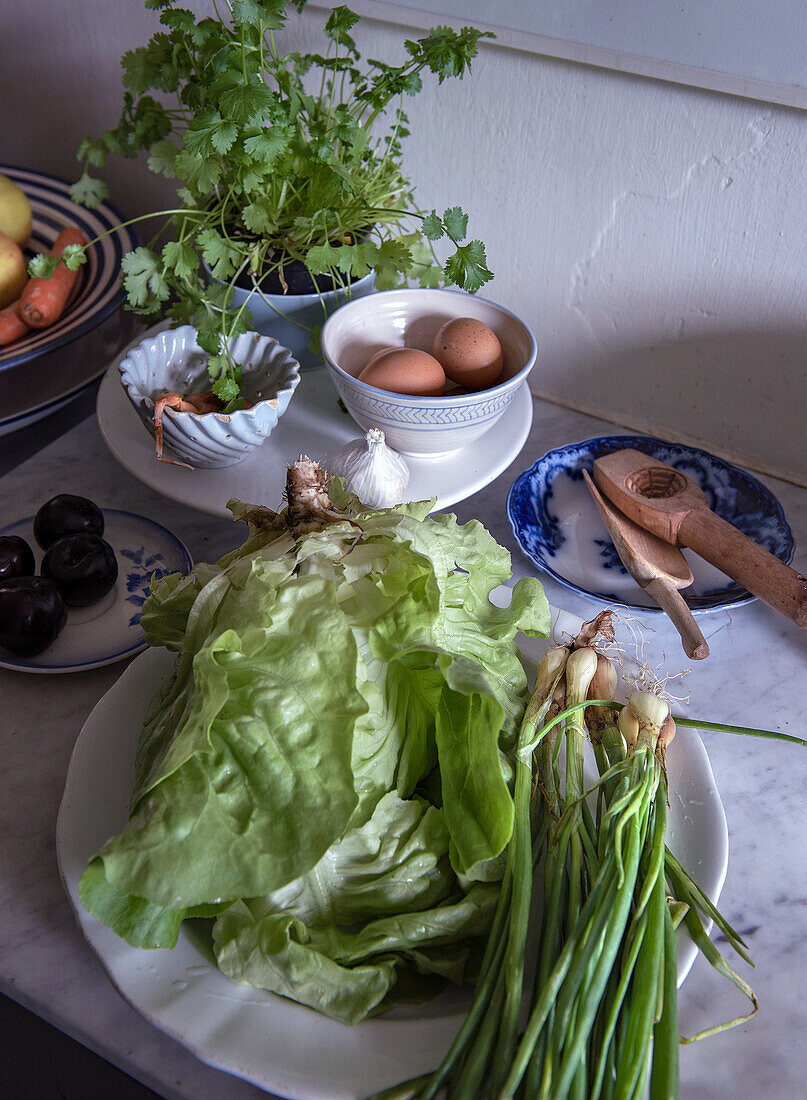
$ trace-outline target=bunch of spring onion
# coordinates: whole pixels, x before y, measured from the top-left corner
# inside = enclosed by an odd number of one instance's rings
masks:
[[[551,648],[541,661],[520,732],[514,793],[516,816],[501,892],[469,1013],[438,1070],[378,1094],[373,1100],[519,1098],[526,1100],[639,1100],[649,1087],[651,1100],[670,1100],[678,1096],[678,1047],[676,929],[681,920],[703,956],[751,1000],[750,1014],[700,1033],[699,1039],[751,1018],[758,1005],[752,989],[728,964],[708,937],[703,922],[713,921],[740,956],[750,964],[744,943],[666,847],[668,801],[665,753],[676,732],[668,704],[656,692],[634,691],[625,707],[613,702],[618,680],[614,666],[595,646],[598,633],[613,638],[609,611],[585,626],[573,644]],[[600,778],[587,790],[583,775],[584,751],[592,751]],[[679,718],[681,724],[746,733],[766,733]]]

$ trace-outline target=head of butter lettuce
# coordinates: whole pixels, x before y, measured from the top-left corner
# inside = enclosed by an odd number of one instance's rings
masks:
[[[507,610],[491,605],[489,592],[510,577],[510,556],[476,520],[460,526],[453,515],[429,514],[430,502],[371,512],[332,484],[332,498],[343,512],[302,531],[292,531],[282,515],[230,502],[236,518],[252,521],[249,541],[215,565],[198,565],[189,576],[172,575],[154,584],[141,619],[149,644],[177,651],[175,668],[150,706],[138,747],[129,821],[92,859],[79,884],[84,908],[131,944],[143,948],[172,948],[185,918],[208,918],[217,966],[232,980],[278,993],[352,1024],[401,1000],[431,995],[445,981],[471,980],[492,915],[513,818],[511,758],[527,694],[526,679],[514,640],[515,632],[547,636],[549,609],[540,582],[529,577],[516,584]]]

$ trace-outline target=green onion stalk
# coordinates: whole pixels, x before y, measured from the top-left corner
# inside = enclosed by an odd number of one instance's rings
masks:
[[[755,993],[723,957],[706,934],[709,921],[715,924],[742,959],[752,965],[743,941],[666,846],[668,799],[666,752],[677,731],[668,703],[657,692],[635,691],[625,706],[613,701],[618,677],[612,663],[596,648],[598,628],[608,637],[608,620],[586,625],[572,644],[551,648],[541,660],[518,738],[514,788],[515,820],[497,907],[468,1014],[441,1065],[434,1072],[374,1095],[373,1100],[446,1097],[450,1100],[640,1100],[674,1100],[679,1094],[678,1058],[679,1044],[701,1039],[750,1019],[758,1008]],[[751,1001],[750,1013],[683,1039],[678,1034],[676,929],[682,923],[703,957]],[[807,743],[791,736],[679,718],[681,724]],[[588,789],[583,775],[584,754],[591,750],[599,776]]]

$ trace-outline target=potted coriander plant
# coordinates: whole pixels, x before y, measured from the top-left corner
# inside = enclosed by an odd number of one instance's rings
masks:
[[[481,240],[467,240],[467,216],[458,205],[440,214],[419,209],[402,166],[402,143],[408,132],[402,98],[421,91],[421,72],[435,73],[439,83],[469,71],[482,31],[437,27],[416,41],[406,40],[400,65],[362,59],[351,32],[359,17],[345,7],[334,8],[325,22],[323,53],[280,53],[275,37],[288,18],[286,0],[232,0],[219,16],[200,19],[171,0],[146,0],[146,6],[160,9],[161,31],[122,58],[125,92],[118,126],[83,142],[78,154],[85,171],[73,188],[73,198],[89,207],[106,197],[106,185],[92,174],[113,154],[131,157],[147,150],[149,169],[178,181],[177,206],[163,212],[155,241],[129,252],[121,262],[128,305],[150,324],[167,317],[173,326],[192,324],[206,353],[212,392],[227,412],[242,401],[239,368],[226,350],[236,335],[254,329],[276,337],[304,361],[316,345],[318,327],[329,311],[349,296],[406,283],[434,286],[453,284],[472,293],[492,277]],[[84,250],[76,247],[63,258],[68,267],[82,263]],[[450,254],[439,262],[433,245],[442,239]]]

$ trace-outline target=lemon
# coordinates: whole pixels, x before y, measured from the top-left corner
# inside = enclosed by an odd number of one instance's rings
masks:
[[[22,247],[27,243],[31,233],[32,223],[32,211],[30,203],[26,195],[14,182],[0,173],[0,232],[14,241],[18,245]]]
[[[9,237],[0,233],[0,309],[8,305],[19,297],[28,280],[25,258],[18,244]]]

